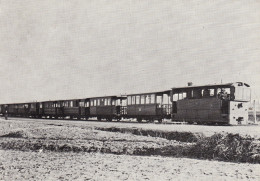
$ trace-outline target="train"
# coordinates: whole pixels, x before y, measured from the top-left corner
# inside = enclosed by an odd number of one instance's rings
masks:
[[[247,83],[241,82],[234,82],[232,83],[204,85],[197,86],[190,83],[184,87],[174,87],[168,90],[153,92],[112,96],[94,97],[78,99],[62,100],[57,100],[38,102],[3,104],[0,105],[0,115],[14,117],[38,118],[61,119],[71,119],[88,120],[95,117],[98,121],[105,120],[109,122],[114,121],[120,121],[126,119],[133,119],[139,122],[156,122],[161,123],[165,120],[170,120],[174,122],[185,122],[189,124],[225,124],[229,125],[248,124],[248,107],[251,97],[251,88]]]

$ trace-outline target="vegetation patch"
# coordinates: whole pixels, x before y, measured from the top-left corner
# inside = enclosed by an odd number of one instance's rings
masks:
[[[33,132],[33,135],[29,130],[23,131],[13,131],[7,134],[1,136],[0,143],[0,149],[6,149],[26,151],[36,151],[40,152],[44,151],[65,152],[94,152],[116,154],[139,155],[146,155],[144,156],[156,155],[174,157],[184,157],[191,158],[208,159],[226,161],[237,162],[260,163],[260,141],[248,136],[242,136],[238,134],[224,133],[220,133],[207,137],[200,134],[194,134],[187,132],[169,132],[154,130],[148,130],[124,128],[97,128],[98,130],[85,129],[83,134],[79,134],[76,138],[74,134],[64,139],[61,133],[51,136],[39,137],[39,134],[44,136],[44,133],[48,133],[49,130],[42,129],[43,133],[39,133],[39,131]],[[109,131],[111,133],[103,132],[105,131]],[[67,134],[67,132],[62,132],[63,134]],[[126,135],[127,134],[135,134],[133,135]],[[135,136],[134,135],[143,135],[141,136]],[[111,132],[117,132],[112,134]]]
[[[164,138],[168,140],[174,140],[182,142],[188,142],[192,143],[193,142],[197,142],[203,135],[198,133],[184,132],[180,132],[176,131],[172,132],[167,131],[155,130],[142,129],[132,128],[124,128],[110,127],[108,128],[98,127],[94,129],[103,131],[116,132],[124,133],[128,133],[136,135],[147,136],[155,137]]]
[[[260,163],[260,145],[259,141],[255,140],[252,138],[248,136],[247,137],[243,137],[238,134],[230,134],[232,133],[221,134],[217,133],[219,134],[215,134],[210,137],[205,137],[200,139],[195,145],[191,147],[189,155],[194,157],[196,158],[213,159],[227,161],[241,162]]]
[[[7,134],[1,135],[0,137],[13,138],[26,138],[28,135],[23,131],[13,131],[15,132],[11,132]]]

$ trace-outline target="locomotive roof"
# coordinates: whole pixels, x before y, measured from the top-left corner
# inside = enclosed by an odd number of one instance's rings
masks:
[[[251,87],[247,84],[242,82],[237,82],[233,83],[229,83],[221,84],[217,84],[201,85],[190,86],[180,87],[174,87],[171,89],[188,89],[193,88],[208,87],[212,87],[210,88],[214,87],[227,88],[231,86],[233,86],[237,84],[238,86],[242,86]]]

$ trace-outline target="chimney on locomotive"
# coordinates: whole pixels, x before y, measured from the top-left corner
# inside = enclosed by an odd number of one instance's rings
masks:
[[[188,86],[192,86],[194,84],[192,82],[188,82]]]

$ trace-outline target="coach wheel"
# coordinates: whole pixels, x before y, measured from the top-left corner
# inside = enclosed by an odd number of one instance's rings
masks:
[[[148,120],[149,123],[153,123],[154,121],[154,119],[152,118]]]
[[[112,122],[112,118],[108,118],[106,119],[108,122]]]
[[[117,118],[118,123],[121,119],[122,118]]]
[[[137,118],[137,120],[140,124],[142,122],[142,118]]]
[[[162,119],[158,119],[158,123],[162,123]]]
[[[101,121],[101,117],[97,117],[97,120],[100,121]]]

